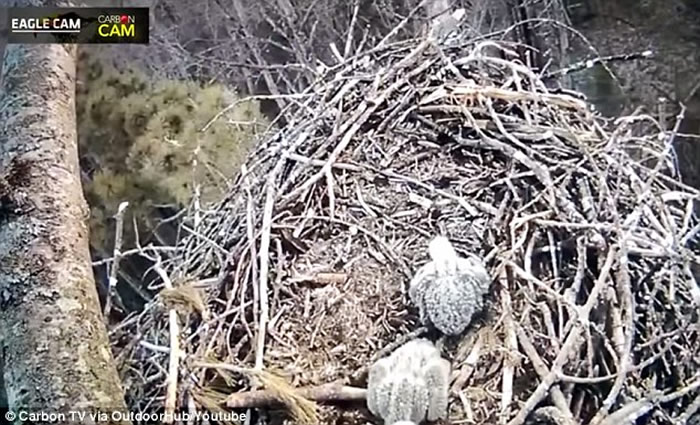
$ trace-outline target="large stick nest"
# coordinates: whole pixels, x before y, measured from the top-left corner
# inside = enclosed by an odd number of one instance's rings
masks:
[[[672,158],[673,129],[665,129],[650,116],[641,114],[607,121],[594,114],[581,96],[548,89],[538,76],[519,62],[507,48],[488,42],[444,49],[427,42],[381,46],[326,72],[325,77],[305,93],[289,98],[288,124],[262,142],[224,200],[208,209],[193,203],[181,228],[187,233],[163,267],[182,294],[165,296],[111,331],[133,409],[146,410],[163,406],[169,356],[168,307],[187,305],[179,310],[181,348],[185,355],[179,364],[178,407],[201,410],[222,406],[226,395],[258,387],[292,395],[281,401],[294,408],[287,420],[300,422],[314,415],[288,385],[279,387],[252,369],[261,365],[296,388],[336,382],[364,387],[365,370],[381,348],[421,326],[405,291],[412,274],[427,261],[427,243],[434,235],[445,234],[461,252],[482,255],[493,278],[485,309],[464,335],[445,339],[443,350],[454,370],[449,421],[453,423],[521,423],[554,407],[582,423],[609,423],[639,417],[640,423],[665,423],[688,419],[700,406],[700,348],[698,320],[699,292],[691,271],[698,260],[691,245],[698,230],[692,209],[699,192],[679,182]],[[318,422],[377,423],[360,403],[317,408]]]

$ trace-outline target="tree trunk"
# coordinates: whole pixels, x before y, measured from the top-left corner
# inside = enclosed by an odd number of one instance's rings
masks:
[[[75,47],[70,45],[9,45],[6,50],[0,99],[0,357],[4,358],[3,378],[10,410],[16,412],[106,412],[112,419],[95,421],[117,424],[129,423],[111,415],[116,410],[126,413],[123,394],[103,323],[90,262],[86,221],[88,214],[79,179],[75,108]],[[75,422],[79,418],[67,416],[65,420]],[[49,423],[49,420],[36,420],[31,423]],[[89,417],[78,422],[90,423]]]

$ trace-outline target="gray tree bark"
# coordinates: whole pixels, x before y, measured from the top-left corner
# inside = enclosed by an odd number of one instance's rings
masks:
[[[0,101],[0,357],[4,358],[3,378],[10,410],[36,412],[101,411],[111,415],[113,411],[126,412],[123,393],[110,350],[105,326],[103,322],[90,263],[86,220],[88,213],[79,178],[74,98],[76,49],[73,45],[9,45],[5,53]],[[98,422],[127,424],[118,419]],[[91,423],[88,417],[80,423]],[[38,420],[31,423],[50,423]]]

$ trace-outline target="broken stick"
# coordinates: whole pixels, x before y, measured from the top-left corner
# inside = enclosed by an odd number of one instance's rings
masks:
[[[301,388],[297,390],[298,395],[309,400],[320,402],[328,402],[351,401],[364,400],[366,396],[366,389],[362,388],[347,386],[332,383],[313,387]],[[228,396],[226,400],[226,406],[230,408],[243,408],[260,407],[284,403],[272,391],[264,390],[256,390],[252,391],[234,393]]]

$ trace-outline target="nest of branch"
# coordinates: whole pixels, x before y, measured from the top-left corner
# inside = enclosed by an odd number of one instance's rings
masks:
[[[522,423],[569,414],[578,423],[615,423],[626,417],[653,424],[689,419],[700,406],[699,292],[691,270],[698,261],[693,245],[698,228],[692,211],[699,192],[681,183],[672,162],[673,130],[663,130],[651,116],[640,114],[607,122],[594,114],[581,96],[551,90],[504,46],[489,42],[442,49],[427,41],[381,46],[332,69],[314,87],[290,100],[288,124],[262,142],[223,201],[208,208],[192,206],[182,227],[186,235],[163,265],[175,288],[191,286],[201,293],[202,302],[187,289],[179,296],[169,290],[164,297],[111,331],[133,410],[163,408],[171,397],[178,409],[243,408],[266,404],[291,413],[270,421],[380,423],[365,410],[361,392],[344,404],[301,402],[306,396],[321,401],[344,399],[342,388],[332,398],[308,388],[322,385],[364,387],[366,369],[382,348],[421,326],[405,291],[412,274],[427,261],[427,242],[437,234],[447,235],[459,251],[482,255],[494,279],[482,314],[463,336],[446,338],[443,351],[454,367],[449,420],[456,423]],[[173,328],[167,310],[178,299],[178,361],[171,367]],[[259,379],[246,371],[263,368],[285,382]],[[177,376],[176,392],[166,392],[164,382],[171,382]]]

